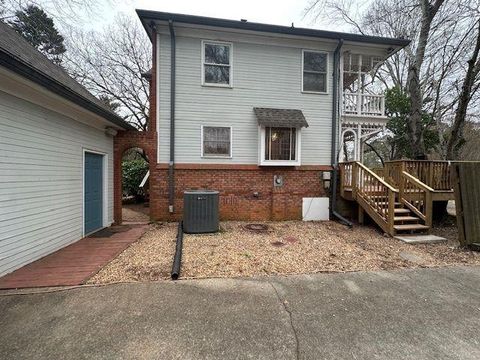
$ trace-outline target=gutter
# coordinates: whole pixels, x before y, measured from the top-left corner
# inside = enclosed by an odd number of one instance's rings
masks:
[[[373,44],[406,47],[411,40],[398,38],[388,38],[376,36],[345,33],[296,27],[292,26],[284,26],[243,21],[232,20],[217,18],[191,15],[136,9],[136,13],[143,22],[148,20],[165,21],[174,21],[177,23],[181,23],[205,26],[209,26],[233,29],[271,33],[287,35],[300,36],[357,42]]]
[[[81,107],[105,119],[111,123],[120,127],[126,130],[137,130],[136,128],[126,122],[119,116],[105,109],[75,92],[57,81],[47,76],[33,67],[7,52],[0,50],[0,66],[5,68],[45,88],[55,94],[60,96],[65,99],[72,102]]]
[[[174,213],[174,193],[175,189],[174,182],[174,173],[175,151],[175,97],[176,91],[175,87],[176,83],[175,81],[176,77],[176,42],[175,31],[173,25],[173,21],[169,19],[170,43],[171,58],[170,81],[170,150],[170,154],[168,174],[168,183],[169,205],[169,213]]]
[[[340,52],[343,45],[343,39],[340,39],[334,52],[333,65],[333,89],[332,112],[332,132],[331,143],[332,141],[331,150],[331,162],[333,170],[332,189],[331,195],[330,218],[335,217],[342,223],[352,228],[353,224],[336,211],[337,184],[338,178],[338,168],[337,137],[338,121],[337,116],[339,112],[338,109],[338,84],[339,80]]]

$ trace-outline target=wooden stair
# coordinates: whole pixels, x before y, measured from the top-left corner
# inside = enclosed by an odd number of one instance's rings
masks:
[[[399,234],[414,234],[429,233],[431,226],[432,196],[432,189],[410,174],[403,172],[401,176],[400,188],[398,189],[359,162],[340,163],[341,177],[341,194],[346,194],[348,189],[349,198],[357,202],[360,208],[358,220],[363,221],[363,213],[365,212],[387,233],[392,236]]]
[[[394,210],[395,215],[394,218],[394,229],[396,234],[405,233],[416,233],[429,231],[429,227],[423,224],[423,220],[414,214],[413,214],[411,210],[405,207],[399,207]],[[399,205],[402,206],[402,204]]]

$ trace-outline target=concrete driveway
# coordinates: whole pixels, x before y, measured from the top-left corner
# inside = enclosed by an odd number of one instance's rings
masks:
[[[465,267],[381,272],[312,275],[251,279],[223,279],[114,285],[98,288],[84,288],[44,294],[0,296],[0,358],[99,359],[367,359],[480,359],[480,267]]]

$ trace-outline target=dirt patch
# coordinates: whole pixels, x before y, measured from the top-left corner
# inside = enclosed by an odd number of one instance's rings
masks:
[[[142,204],[124,204],[122,207],[122,220],[125,222],[148,222],[150,221],[148,204],[140,203]]]
[[[480,254],[455,247],[451,241],[447,244],[410,245],[383,235],[375,228],[360,226],[356,226],[352,229],[334,222],[309,222],[290,221],[286,222],[267,222],[269,231],[264,233],[256,233],[245,228],[246,222],[225,222],[221,224],[222,231],[216,234],[195,235],[185,234],[184,241],[181,278],[229,277],[326,272],[334,272],[422,267],[429,267],[464,264],[480,265]],[[176,223],[155,225],[136,243],[130,247],[92,278],[89,283],[103,283],[119,281],[139,281],[169,279],[175,247]],[[422,260],[414,262],[408,260],[409,257]]]

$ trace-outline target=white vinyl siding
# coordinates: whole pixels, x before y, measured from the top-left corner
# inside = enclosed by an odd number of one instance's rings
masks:
[[[83,226],[83,153],[85,149],[106,153],[108,160],[108,209],[107,221],[109,225],[113,220],[113,139],[105,135],[103,131],[75,121],[65,116],[0,91],[0,275],[4,274],[53,252],[82,238]]]
[[[290,39],[288,45],[270,45],[271,41],[267,38],[259,36],[252,40],[252,36],[246,41],[241,40],[243,35],[218,32],[196,36],[194,30],[181,29],[177,32],[176,67],[176,89],[175,158],[177,163],[259,164],[259,137],[258,124],[252,107],[265,107],[295,109],[301,109],[310,127],[302,129],[301,158],[301,165],[330,165],[332,100],[331,93],[331,78],[327,82],[327,95],[321,96],[314,94],[302,93],[302,52],[305,48],[328,52],[328,63],[332,62],[332,52],[334,45],[320,45],[313,41],[302,41],[297,43]],[[234,88],[224,88],[201,86],[202,67],[202,40],[210,38],[232,43],[232,69],[234,81]],[[168,163],[169,156],[170,90],[170,41],[167,29],[160,29],[158,48],[159,56],[159,100],[158,105],[159,163]],[[200,150],[201,146],[200,125],[227,126],[234,125],[232,159],[212,158],[202,158]]]

